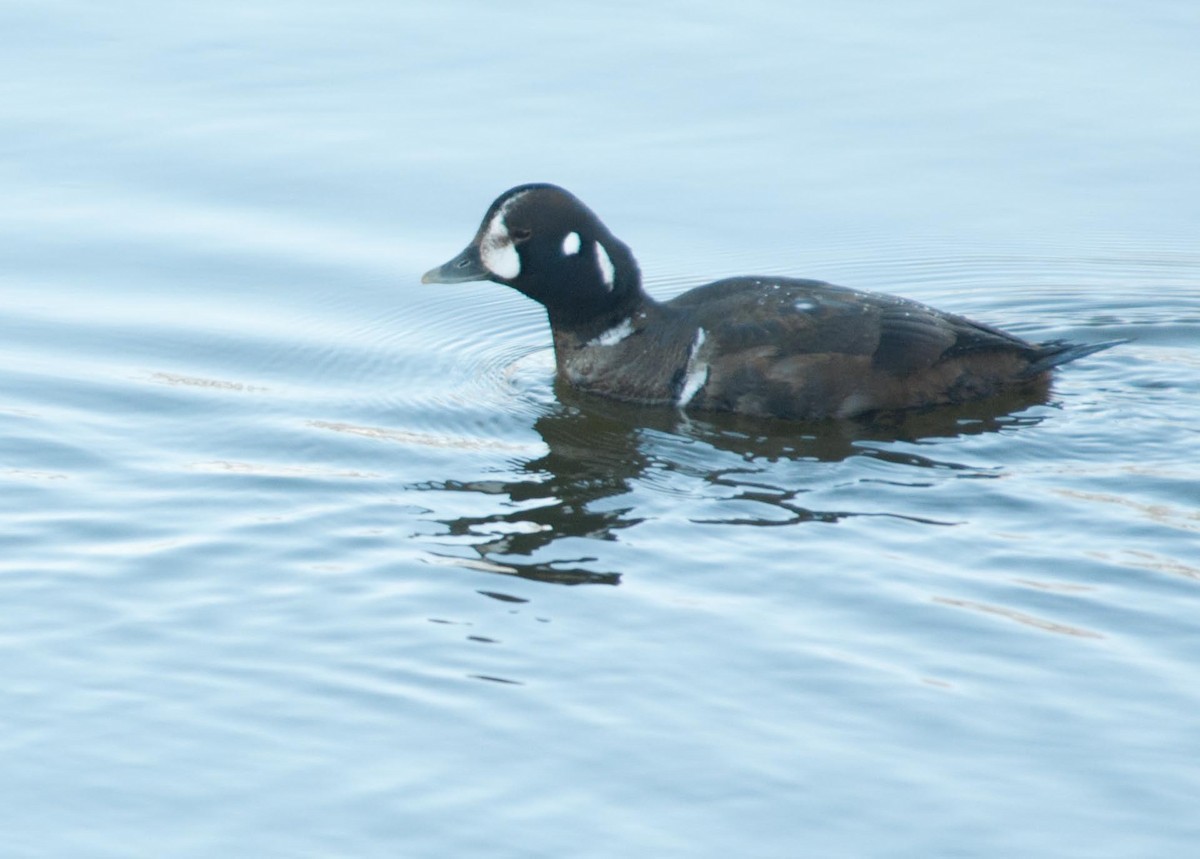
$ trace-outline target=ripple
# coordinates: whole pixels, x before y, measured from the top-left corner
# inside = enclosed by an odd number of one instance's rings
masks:
[[[226,461],[193,463],[190,468],[198,472],[243,474],[278,477],[304,477],[366,479],[379,479],[382,475],[375,473],[352,471],[334,471],[312,467]]]
[[[250,384],[225,380],[186,376],[159,371],[150,373],[151,379],[168,385],[214,389],[244,392],[267,392],[269,388]]]
[[[436,448],[444,448],[466,450],[496,450],[515,453],[529,453],[530,445],[509,444],[499,440],[475,437],[450,436],[442,434],[437,435],[400,429],[356,425],[316,420],[309,420],[308,425],[314,428],[403,444]]]
[[[68,480],[71,476],[64,473],[32,470],[17,468],[9,468],[0,473],[9,478],[24,480],[49,481]]]
[[[1048,632],[1080,638],[1093,639],[1102,639],[1106,637],[1097,632],[1076,626],[1035,616],[1007,607],[970,600],[945,597],[933,597],[932,601],[939,604],[1005,618],[1027,626]]]

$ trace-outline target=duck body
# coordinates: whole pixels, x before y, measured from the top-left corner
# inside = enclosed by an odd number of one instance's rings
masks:
[[[1020,388],[1044,389],[1052,367],[1115,344],[1031,343],[1000,330],[899,297],[844,288],[819,281],[768,276],[744,276],[715,281],[659,303],[644,292],[634,255],[574,196],[552,184],[521,185],[500,196],[488,210],[473,242],[458,256],[422,277],[426,284],[488,279],[517,289],[545,306],[553,334],[558,379],[582,391],[640,404],[806,420],[853,417],[869,413],[969,402]]]

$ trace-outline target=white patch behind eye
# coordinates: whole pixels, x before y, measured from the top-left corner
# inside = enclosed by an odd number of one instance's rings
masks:
[[[562,253],[567,256],[570,256],[578,253],[581,243],[579,234],[575,232],[570,232],[564,238],[562,244]]]
[[[483,264],[488,270],[499,277],[510,280],[519,276],[521,269],[521,261],[507,228],[506,219],[507,212],[518,199],[528,192],[521,192],[508,199],[497,211],[492,218],[480,242],[480,257]]]
[[[597,242],[595,246],[596,248],[597,262],[602,278],[602,279],[609,291],[613,290],[615,273],[613,263],[601,243]]]
[[[499,277],[510,280],[516,278],[520,273],[520,257],[506,231],[502,228],[494,233],[490,228],[480,247],[480,258],[486,268]]]

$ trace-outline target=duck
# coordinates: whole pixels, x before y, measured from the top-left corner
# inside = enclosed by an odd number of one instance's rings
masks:
[[[692,412],[728,412],[747,416],[805,420],[839,419],[965,403],[1022,390],[1046,389],[1052,369],[1124,341],[1083,344],[1054,340],[1035,344],[999,329],[901,297],[839,286],[817,280],[763,275],[730,277],[699,286],[663,302],[645,292],[634,253],[581,200],[565,189],[549,183],[529,183],[506,190],[488,208],[473,239],[461,253],[422,276],[424,285],[491,281],[514,289],[545,307],[552,335],[557,379],[576,390],[625,402]]]

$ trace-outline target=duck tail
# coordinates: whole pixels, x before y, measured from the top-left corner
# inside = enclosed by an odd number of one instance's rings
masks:
[[[1115,346],[1131,342],[1128,338],[1095,343],[1082,344],[1059,340],[1037,344],[1031,357],[1032,362],[1022,375],[1026,378],[1031,378],[1058,366]]]

